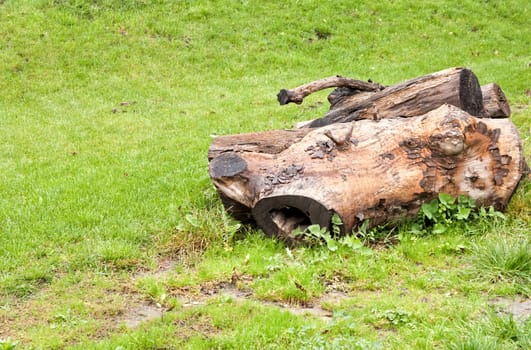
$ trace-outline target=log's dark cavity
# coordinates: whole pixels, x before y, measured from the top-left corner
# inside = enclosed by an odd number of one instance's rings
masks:
[[[289,233],[297,229],[304,230],[311,225],[311,221],[308,215],[300,210],[296,208],[292,207],[283,207],[285,208],[271,210],[269,214],[270,214],[272,220],[277,226],[281,231]]]
[[[309,226],[315,224],[330,229],[332,212],[323,205],[314,199],[308,197],[296,195],[282,195],[276,196],[266,197],[258,201],[252,210],[252,214],[258,226],[267,234],[271,236],[279,236],[290,241],[294,239],[292,232],[299,227],[303,230]]]

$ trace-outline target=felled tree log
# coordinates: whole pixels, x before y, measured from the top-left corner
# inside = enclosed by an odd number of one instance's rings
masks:
[[[341,89],[335,91],[329,98],[331,109],[324,117],[311,122],[305,127],[318,127],[340,122],[347,122],[364,119],[378,120],[388,118],[418,116],[437,108],[443,104],[447,103],[458,107],[474,116],[479,116],[483,109],[482,91],[477,78],[471,70],[457,67],[426,75],[397,84],[380,90],[360,89],[351,88],[340,85]],[[284,91],[284,95],[291,95],[298,96],[303,95],[299,90],[306,85],[290,90],[283,89],[279,95]],[[320,90],[315,86],[313,90]],[[329,83],[324,87],[330,87]]]
[[[483,109],[480,116],[487,118],[505,118],[509,117],[511,113],[510,106],[507,100],[505,95],[502,90],[498,85],[494,83],[490,83],[481,87],[483,103]]]
[[[453,106],[445,105],[422,116],[332,124],[324,127],[296,132],[271,132],[226,136],[215,138],[210,149],[209,175],[221,195],[227,210],[240,218],[253,219],[266,233],[282,237],[289,241],[293,240],[293,230],[315,224],[330,228],[332,214],[338,214],[342,221],[344,232],[349,232],[367,219],[372,226],[414,215],[422,204],[436,197],[441,192],[457,195],[464,194],[476,200],[478,204],[502,209],[506,206],[522,175],[524,165],[521,143],[517,130],[509,119],[479,119]],[[278,140],[282,140],[282,147],[276,147]]]
[[[489,83],[489,84],[481,86],[483,108],[479,116],[483,118],[508,118],[511,114],[510,106],[502,89],[495,83]],[[331,109],[345,97],[349,96],[349,103],[353,103],[354,99],[361,101],[369,98],[375,92],[370,92],[366,91],[362,92],[358,90],[353,90],[347,87],[338,87],[328,97],[329,102],[331,103]],[[304,121],[298,122],[293,127],[297,129],[308,128],[315,120],[308,120]]]

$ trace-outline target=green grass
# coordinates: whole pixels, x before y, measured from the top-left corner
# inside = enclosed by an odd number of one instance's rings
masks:
[[[224,1],[3,0],[0,9],[0,345],[19,343],[18,348],[142,349],[183,348],[307,348],[323,345],[332,348],[487,348],[526,348],[524,335],[530,324],[508,321],[509,337],[491,327],[495,319],[488,301],[496,297],[529,297],[529,229],[531,221],[531,181],[524,181],[511,201],[505,222],[474,224],[473,231],[422,237],[404,234],[402,240],[386,246],[351,250],[343,246],[335,253],[323,248],[286,250],[285,246],[231,220],[224,211],[208,177],[206,156],[212,135],[290,128],[294,122],[321,117],[327,110],[326,91],[311,96],[301,105],[278,106],[275,96],[278,90],[336,74],[390,84],[453,66],[467,66],[475,72],[482,85],[494,81],[504,89],[513,109],[512,119],[520,130],[526,156],[530,158],[531,136],[529,83],[531,35],[531,7],[526,1],[375,1],[293,2]],[[163,317],[142,323],[138,329],[127,329],[122,321],[133,307],[143,302],[161,303],[170,310]],[[320,306],[335,315],[330,319],[291,313],[283,305]],[[251,295],[243,300],[222,294],[226,285]],[[205,303],[188,309],[181,298],[205,298]],[[157,274],[158,266],[172,260],[176,265],[163,274]],[[336,300],[325,299],[332,291],[342,296]],[[217,291],[208,298],[204,290]]]
[[[476,257],[475,263],[478,275],[492,282],[503,281],[513,283],[521,288],[520,292],[528,296],[531,295],[531,244],[529,237],[522,239],[515,239],[504,237],[500,240],[492,242],[474,249],[474,253]]]

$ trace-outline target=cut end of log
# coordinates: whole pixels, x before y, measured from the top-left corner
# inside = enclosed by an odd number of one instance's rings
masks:
[[[314,199],[307,197],[295,195],[281,195],[279,196],[267,197],[258,201],[252,210],[253,216],[258,226],[268,235],[274,237],[280,237],[289,243],[295,242],[296,238],[292,233],[298,228],[304,231],[308,226],[316,224],[330,229],[331,220],[333,213],[323,205]]]
[[[296,96],[290,91],[286,89],[281,89],[279,93],[277,95],[277,99],[280,105],[285,105],[291,102],[293,102],[297,104],[301,104],[303,100],[302,98],[296,98]]]
[[[246,170],[247,166],[246,161],[237,154],[233,152],[228,152],[221,155],[215,158],[210,162],[210,166],[209,173],[213,179],[219,179],[225,177],[230,177],[235,176]]]
[[[469,69],[463,69],[460,76],[460,82],[459,95],[461,103],[461,108],[465,111],[474,116],[479,116],[483,109],[482,91],[477,78],[475,74]]]
[[[483,106],[482,117],[487,118],[506,118],[510,117],[511,113],[510,106],[504,93],[502,89],[495,83],[491,83],[481,87],[483,98]]]

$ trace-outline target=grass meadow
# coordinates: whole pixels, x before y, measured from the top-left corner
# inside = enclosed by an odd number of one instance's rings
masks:
[[[508,97],[528,160],[531,156],[531,2],[519,0],[494,1],[319,1],[0,0],[0,349],[434,349],[531,349],[531,319],[512,314],[506,305],[528,305],[531,294],[531,180],[524,178],[503,218],[495,217],[438,235],[416,236],[406,228],[361,237],[359,243],[333,251],[324,246],[291,248],[227,217],[207,174],[207,152],[212,136],[292,127],[293,123],[322,116],[327,111],[326,91],[308,97],[302,105],[278,106],[276,92],[335,74],[387,85],[454,66],[470,67],[482,84],[498,82]]]

